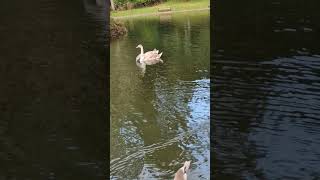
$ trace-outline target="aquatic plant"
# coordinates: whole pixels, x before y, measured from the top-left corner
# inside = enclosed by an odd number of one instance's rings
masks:
[[[114,39],[124,35],[127,33],[127,29],[123,23],[115,20],[112,17],[110,20],[110,35],[111,39]]]

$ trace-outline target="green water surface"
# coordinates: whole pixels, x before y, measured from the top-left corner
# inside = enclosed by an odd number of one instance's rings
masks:
[[[210,121],[209,117],[210,105],[209,67],[210,63],[209,56],[210,50],[209,11],[158,16],[134,18],[124,20],[128,30],[128,35],[111,43],[110,81],[111,87],[110,91],[111,107],[111,179],[173,179],[175,173],[182,165],[184,161],[191,159],[192,163],[188,177],[192,179],[209,179],[210,159],[210,143],[209,139],[210,129]],[[156,48],[163,52],[163,64],[148,66],[144,75],[141,74],[141,69],[135,64],[135,58],[141,51],[135,47],[141,43],[146,51]]]

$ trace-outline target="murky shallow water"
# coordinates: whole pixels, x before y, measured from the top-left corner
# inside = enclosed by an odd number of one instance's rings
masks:
[[[210,92],[209,83],[209,54],[210,49],[209,12],[205,11],[191,14],[180,14],[130,19],[126,21],[129,32],[128,36],[111,42],[111,62],[110,73],[111,87],[110,91],[111,97],[111,179],[168,179],[173,178],[174,174],[182,165],[185,160],[191,160],[192,164],[189,178],[194,179],[209,179],[210,158],[209,131]],[[135,57],[140,51],[134,47],[141,43],[145,49],[150,50],[156,48],[163,52],[163,58],[164,63],[148,67],[143,77],[140,70],[135,63]]]

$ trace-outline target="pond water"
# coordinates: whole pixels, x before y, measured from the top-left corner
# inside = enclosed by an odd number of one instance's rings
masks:
[[[0,72],[0,179],[75,179],[79,180],[100,179],[107,177],[106,151],[108,153],[107,142],[107,119],[106,102],[107,88],[103,85],[107,83],[106,54],[106,7],[103,1],[79,0],[62,1],[47,0],[29,2],[23,1],[19,2],[13,1],[7,1],[0,5],[1,13],[0,36],[0,57],[1,61]]]
[[[246,3],[239,2],[230,7],[230,4],[217,4],[217,10],[214,15],[216,20],[214,35],[212,101],[212,117],[213,125],[211,130],[213,141],[213,177],[219,179],[318,179],[320,175],[320,77],[319,21],[318,2],[279,1],[275,0],[266,2],[246,1]]]
[[[110,66],[111,140],[111,179],[173,179],[175,172],[182,166],[184,161],[192,160],[191,170],[189,175],[190,179],[209,179],[210,161],[210,143],[209,139],[210,127],[209,113],[210,109],[210,87],[209,70],[210,62],[209,58],[210,50],[210,30],[209,22],[210,18],[208,10],[194,13],[135,18],[123,20],[128,28],[128,36],[111,42],[110,48],[111,58]],[[143,44],[145,51],[156,48],[163,52],[163,64],[148,66],[143,76],[134,59],[141,51],[135,47],[139,44]]]

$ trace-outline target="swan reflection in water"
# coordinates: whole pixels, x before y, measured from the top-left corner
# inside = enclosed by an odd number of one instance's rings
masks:
[[[155,49],[151,51],[149,51],[145,53],[144,52],[143,46],[140,44],[135,48],[140,48],[141,52],[140,53],[136,58],[136,63],[138,67],[142,69],[142,74],[144,75],[146,69],[146,65],[152,65],[156,64],[160,62],[163,63],[163,60],[161,59],[162,53],[163,52],[159,53],[159,50]]]

